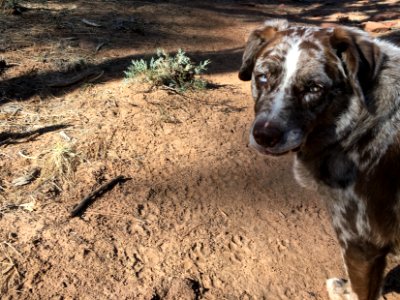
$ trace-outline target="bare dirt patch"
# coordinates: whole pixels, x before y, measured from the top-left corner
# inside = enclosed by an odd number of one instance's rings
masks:
[[[299,188],[291,176],[291,157],[275,159],[259,156],[247,147],[248,129],[253,113],[249,84],[240,82],[237,77],[244,40],[250,30],[267,18],[286,17],[295,22],[310,23],[343,23],[360,26],[378,12],[399,9],[395,1],[173,1],[17,1],[25,10],[4,9],[0,16],[0,53],[3,60],[0,93],[0,294],[3,299],[327,299],[324,283],[327,278],[344,275],[339,250],[325,210],[318,196]],[[149,58],[159,46],[172,53],[182,48],[197,61],[209,59],[213,62],[204,78],[213,83],[214,89],[179,94],[166,90],[150,90],[145,86],[126,83],[123,74],[132,59]],[[120,175],[130,178],[104,194],[79,217],[71,218],[70,212],[83,198],[109,180]],[[387,299],[395,299],[396,275],[390,277]],[[397,265],[392,260],[389,270]]]

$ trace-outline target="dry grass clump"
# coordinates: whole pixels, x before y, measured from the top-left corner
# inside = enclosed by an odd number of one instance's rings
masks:
[[[72,142],[59,141],[53,145],[50,149],[46,150],[44,155],[39,163],[41,165],[42,173],[42,178],[46,180],[53,180],[58,179],[65,182],[71,182],[73,179],[74,171],[76,167],[80,160],[80,158],[77,152],[76,147]]]
[[[78,152],[75,142],[58,141],[35,154],[30,155],[21,149],[17,154],[27,160],[28,166],[18,172],[16,172],[12,178],[4,181],[2,185],[4,195],[11,195],[8,199],[0,193],[0,216],[13,210],[17,210],[22,209],[26,211],[33,211],[36,206],[36,199],[48,199],[53,198],[61,193],[66,188],[70,188],[75,180],[75,172],[78,166],[82,161],[81,155]],[[25,199],[30,196],[33,200],[28,203]]]
[[[0,108],[0,146],[5,145],[20,144],[36,140],[53,132],[58,132],[59,138],[55,141],[52,139],[46,143],[47,145],[34,155],[26,154],[22,148],[18,154],[31,162],[31,167],[28,171],[39,169],[30,180],[27,173],[22,176],[14,179],[11,185],[16,186],[21,186],[29,183],[35,181],[38,186],[45,182],[69,182],[72,180],[74,171],[79,161],[75,143],[62,129],[69,127],[71,123],[76,123],[77,116],[71,112],[61,115],[48,112],[36,112],[27,110],[16,104],[13,104]]]
[[[14,8],[18,6],[20,2],[20,0],[0,0],[0,8],[6,9],[10,9]]]
[[[20,286],[22,283],[23,275],[20,270],[20,265],[18,264],[18,260],[24,260],[23,256],[16,250],[12,244],[4,241],[0,243],[0,295],[4,293],[11,288]]]

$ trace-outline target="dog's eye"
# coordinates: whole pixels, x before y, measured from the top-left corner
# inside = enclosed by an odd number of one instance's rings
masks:
[[[321,84],[320,84],[313,82],[308,83],[306,86],[303,90],[302,96],[302,100],[306,105],[310,105],[313,103],[315,104],[316,102],[320,97],[324,88],[325,87]]]
[[[312,93],[313,94],[321,92],[323,88],[323,86],[319,84],[313,83],[311,83],[311,85],[310,83],[306,89],[307,94],[308,93]]]
[[[314,93],[316,93],[320,91],[321,89],[321,87],[317,86],[313,86],[309,88],[309,92]]]
[[[268,79],[266,75],[264,74],[260,74],[262,75],[258,75],[256,78],[258,83],[261,84],[266,84],[268,81]]]

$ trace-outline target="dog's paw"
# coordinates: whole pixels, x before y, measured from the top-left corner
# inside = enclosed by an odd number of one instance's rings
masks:
[[[358,300],[358,298],[356,294],[352,292],[350,284],[347,280],[336,278],[331,278],[326,281],[326,284],[328,293],[330,300]]]

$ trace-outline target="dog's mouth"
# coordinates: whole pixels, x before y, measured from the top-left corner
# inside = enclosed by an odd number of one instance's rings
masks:
[[[250,134],[250,146],[262,154],[272,156],[282,156],[291,152],[295,152],[299,151],[303,142],[303,134],[301,130],[292,130],[285,134],[283,139],[279,143],[272,147],[266,147],[258,144],[255,140],[252,134]]]
[[[287,154],[291,152],[296,152],[300,150],[301,144],[297,146],[292,148],[276,149],[272,148],[268,148],[257,145],[258,146],[250,145],[254,148],[259,152],[266,155],[275,156],[282,156]]]

